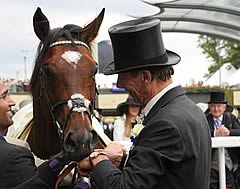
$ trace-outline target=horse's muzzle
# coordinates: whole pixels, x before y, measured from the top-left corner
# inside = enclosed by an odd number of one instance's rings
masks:
[[[88,131],[82,132],[82,130],[77,130],[74,132],[69,132],[64,142],[63,147],[64,154],[65,154],[67,159],[71,161],[79,161],[85,158],[90,155],[90,154],[93,150],[95,148],[97,139],[97,135],[95,131],[87,132]]]

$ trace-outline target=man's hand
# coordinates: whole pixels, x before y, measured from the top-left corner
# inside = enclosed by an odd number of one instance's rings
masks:
[[[222,126],[216,129],[215,136],[229,136],[230,134],[230,132],[228,128],[226,128],[223,124]]]
[[[122,144],[115,142],[110,143],[105,149],[97,149],[94,151],[98,152],[102,152],[107,156],[109,160],[111,160],[114,165],[115,163],[115,165],[120,163],[123,156],[126,152],[126,150]]]
[[[80,172],[81,176],[89,177],[90,173],[92,169],[93,168],[91,163],[89,157],[88,157],[84,159],[79,162],[79,164]]]
[[[104,149],[95,149],[94,152],[92,152],[88,158],[86,158],[79,162],[80,169],[84,175],[88,174],[90,170],[100,162],[104,160],[109,160],[118,167],[120,163],[122,158],[126,151],[126,150],[123,145],[116,142],[112,142]]]

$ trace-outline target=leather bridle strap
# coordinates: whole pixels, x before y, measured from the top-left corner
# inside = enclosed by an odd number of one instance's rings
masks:
[[[63,132],[61,127],[59,123],[56,119],[54,113],[53,114],[55,107],[56,109],[56,104],[54,107],[52,104],[48,95],[45,83],[45,74],[46,74],[44,69],[45,69],[43,65],[40,69],[40,99],[41,99],[44,92],[46,102],[53,122],[53,125],[56,125],[57,127],[58,134],[61,141],[63,138]],[[67,103],[66,102],[66,101],[62,101],[61,104]],[[61,102],[57,103],[60,104],[60,103]]]
[[[91,102],[87,99],[85,99],[83,95],[79,94],[75,94],[71,96],[71,98],[67,100],[63,100],[58,102],[53,105],[52,104],[47,91],[45,80],[45,71],[44,64],[40,69],[40,89],[41,89],[39,98],[42,98],[43,94],[44,92],[44,94],[49,111],[52,119],[53,125],[55,125],[57,128],[58,133],[61,143],[63,143],[64,137],[64,131],[70,118],[73,111],[79,112],[80,113],[87,112],[90,119],[91,121],[91,116],[90,116],[92,113],[93,112]],[[66,104],[69,106],[69,112],[68,112],[65,120],[64,121],[63,125],[61,126],[59,122],[56,118],[54,114],[56,108],[60,106],[61,105],[63,105]]]
[[[55,184],[55,189],[59,189],[58,188],[61,182],[74,168],[77,169],[78,169],[78,163],[74,161],[72,162],[70,162],[62,171],[58,176],[58,178]]]

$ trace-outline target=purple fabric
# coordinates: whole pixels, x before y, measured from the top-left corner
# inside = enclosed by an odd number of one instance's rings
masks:
[[[0,139],[4,139],[5,140],[3,135],[0,131]]]
[[[86,181],[82,180],[80,181],[79,181],[75,184],[73,189],[90,189],[89,185]]]
[[[130,139],[133,145],[137,144],[136,143],[136,137],[132,136],[131,135]]]
[[[49,160],[48,163],[49,166],[54,172],[59,173],[64,167],[64,165],[60,163],[59,162],[58,160],[54,159],[53,160]]]

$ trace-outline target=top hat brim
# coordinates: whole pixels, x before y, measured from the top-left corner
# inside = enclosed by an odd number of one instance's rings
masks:
[[[104,67],[103,72],[106,75],[110,75],[115,74],[132,70],[142,68],[147,68],[151,67],[164,66],[175,65],[180,62],[181,59],[179,55],[171,51],[167,50],[166,51],[166,52],[168,56],[168,61],[163,63],[160,61],[157,63],[151,64],[151,61],[148,62],[150,63],[138,65],[121,69],[117,70],[115,68],[115,61],[112,62],[108,64]],[[135,60],[133,61],[137,61],[139,60]]]
[[[209,101],[208,104],[227,104],[227,101]]]

